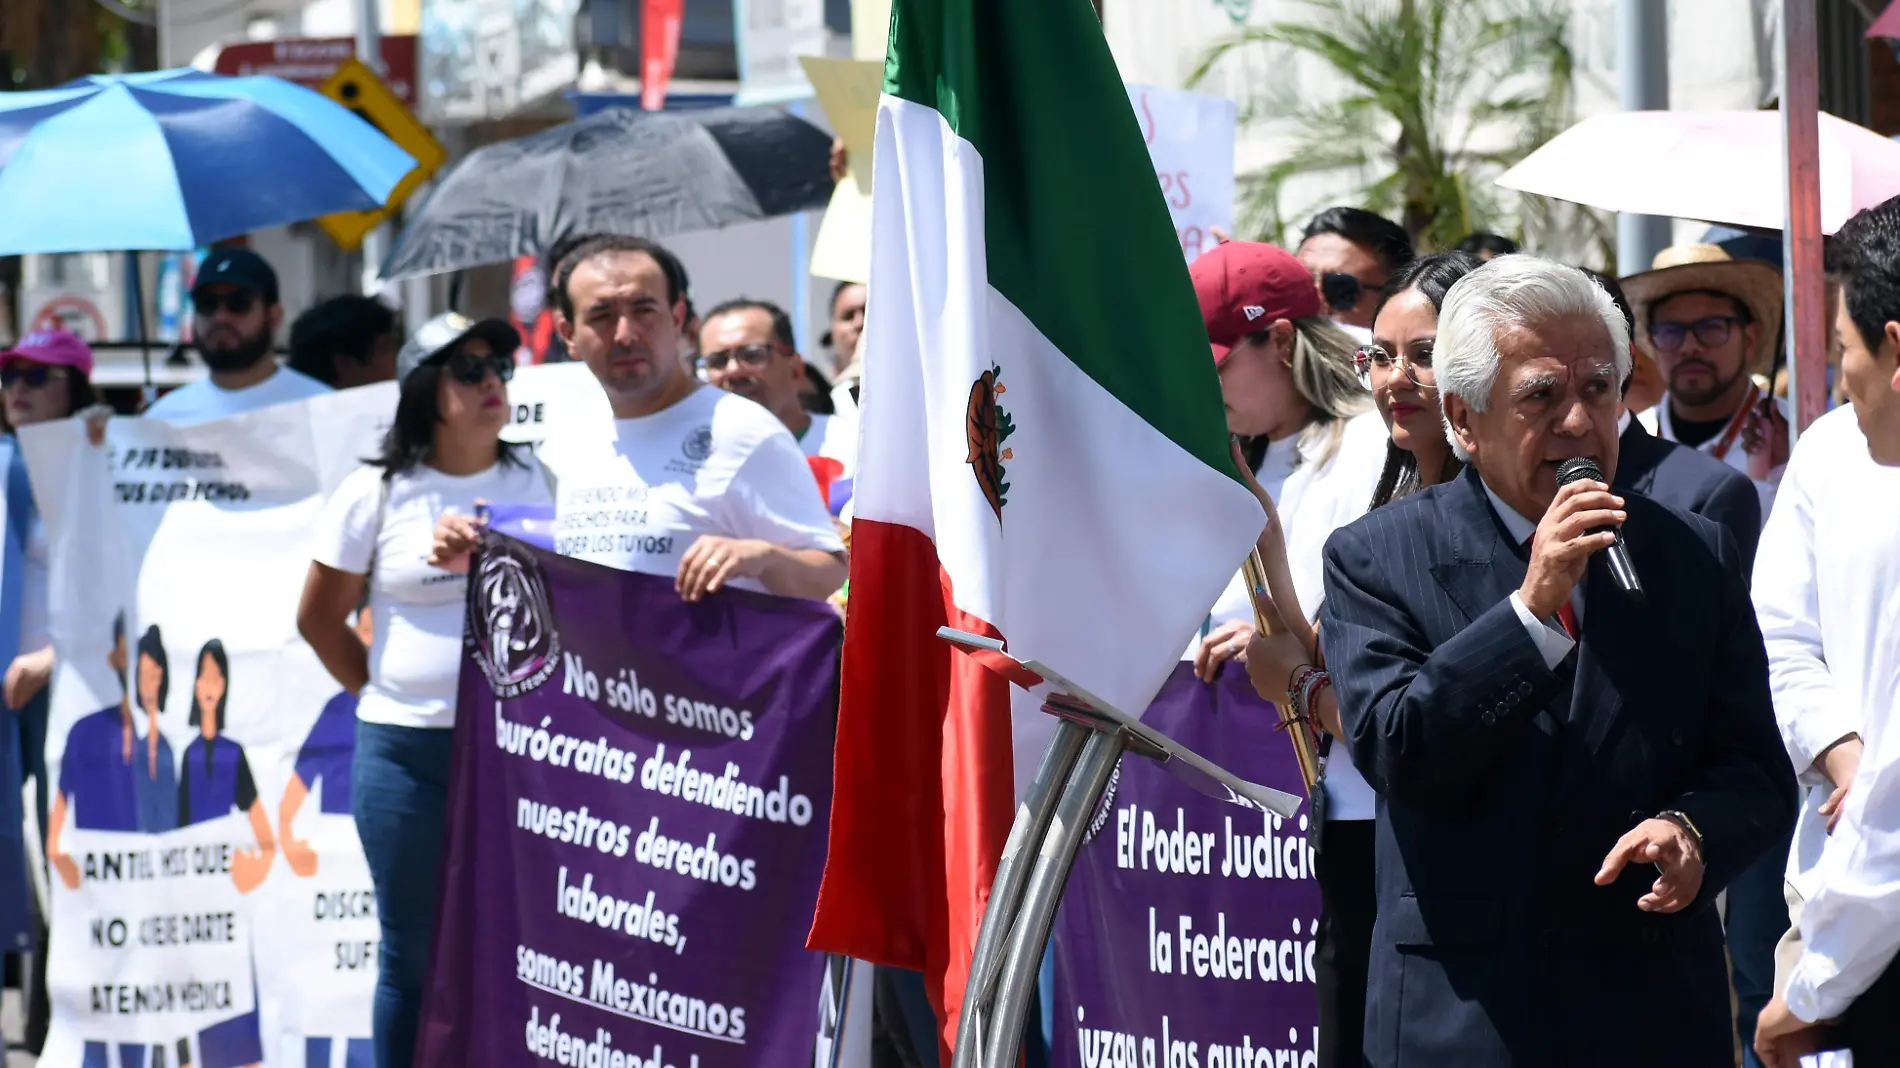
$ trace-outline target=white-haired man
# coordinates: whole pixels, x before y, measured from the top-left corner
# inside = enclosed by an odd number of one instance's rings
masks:
[[[1575,269],[1523,256],[1504,256],[1463,277],[1446,296],[1433,360],[1449,437],[1470,465],[1461,477],[1376,511],[1336,533],[1327,545],[1320,634],[1352,756],[1377,791],[1378,916],[1369,981],[1366,1046],[1371,1063],[1456,1067],[1661,1063],[1677,1068],[1730,1068],[1732,1041],[1721,928],[1711,904],[1726,883],[1788,831],[1794,818],[1794,776],[1774,726],[1764,654],[1730,536],[1718,525],[1609,488],[1617,457],[1620,384],[1628,370],[1627,327],[1607,293]],[[1647,598],[1624,594],[1602,560],[1619,531]],[[1557,485],[1558,464],[1593,457],[1604,478]]]

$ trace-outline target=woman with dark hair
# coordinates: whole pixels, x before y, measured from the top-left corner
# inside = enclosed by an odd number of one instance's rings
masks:
[[[56,661],[51,639],[48,598],[49,550],[44,525],[35,507],[22,454],[15,447],[4,467],[7,480],[7,538],[17,546],[20,598],[17,647],[8,651],[11,659],[3,680],[6,705],[19,713],[25,771],[41,784],[37,817],[44,832],[46,808],[44,749],[48,705],[45,690],[52,677]],[[102,443],[106,414],[90,382],[95,356],[86,342],[70,332],[56,329],[32,332],[0,355],[0,401],[8,434],[32,425],[80,415],[90,420],[94,444]]]
[[[428,566],[438,519],[447,513],[471,514],[482,501],[552,506],[551,478],[530,451],[500,439],[509,418],[508,391],[520,338],[508,322],[445,314],[422,326],[399,353],[400,400],[380,455],[345,478],[326,507],[298,615],[299,629],[339,685],[358,696],[351,806],[375,887],[382,935],[372,1039],[378,1068],[406,1068],[411,1063],[435,917],[463,631],[466,578]],[[367,646],[350,620],[367,601],[377,623]]]
[[[230,682],[230,662],[222,641],[213,638],[200,650],[188,724],[201,732],[185,748],[179,774],[178,823],[181,827],[217,819],[236,811],[246,813],[257,836],[257,850],[240,850],[233,856],[232,873],[241,892],[250,892],[267,874],[276,846],[266,809],[259,795],[242,745],[224,734]]]
[[[1481,260],[1462,252],[1416,259],[1392,274],[1373,318],[1372,341],[1360,348],[1354,362],[1389,432],[1384,466],[1369,504],[1372,509],[1456,476],[1463,466],[1453,456],[1444,431],[1432,364],[1439,310],[1454,282],[1481,266]],[[1368,1063],[1363,1052],[1367,975],[1376,910],[1373,813],[1363,808],[1347,814],[1336,807],[1327,817],[1314,864],[1323,899],[1315,968],[1320,1010],[1318,1061],[1321,1068],[1355,1068]],[[1316,632],[1307,622],[1317,616],[1317,604],[1307,607],[1290,581],[1271,581],[1288,573],[1284,564],[1268,559],[1267,571],[1280,624],[1272,635],[1255,635],[1246,649],[1247,670],[1259,694],[1319,723],[1331,738],[1342,732],[1336,702],[1318,656]],[[1256,483],[1253,487],[1271,516],[1276,512],[1272,497]],[[1345,748],[1328,745],[1326,764],[1338,763]]]

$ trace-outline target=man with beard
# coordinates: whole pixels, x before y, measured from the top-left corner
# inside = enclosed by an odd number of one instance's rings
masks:
[[[589,366],[616,416],[614,438],[607,442],[583,435],[550,438],[541,458],[559,478],[554,541],[561,554],[630,571],[674,576],[681,597],[694,602],[727,586],[819,600],[831,596],[846,580],[843,545],[819,496],[812,470],[793,435],[772,413],[745,398],[703,386],[678,356],[687,316],[683,270],[671,251],[636,237],[598,236],[581,242],[561,257],[555,272],[556,330],[575,358]],[[451,570],[465,569],[479,529],[469,517],[450,514],[439,520],[431,563]]]
[[[1637,342],[1651,353],[1669,386],[1662,402],[1644,414],[1644,425],[1659,437],[1697,449],[1743,472],[1755,482],[1766,519],[1788,454],[1787,412],[1750,377],[1771,363],[1781,317],[1782,284],[1779,273],[1765,262],[1732,260],[1718,245],[1666,249],[1656,257],[1656,269],[1626,278],[1622,284],[1637,315]]]
[[[264,258],[246,248],[222,248],[214,250],[199,267],[192,291],[196,345],[210,376],[167,393],[143,414],[179,425],[193,425],[330,392],[329,387],[306,375],[278,364],[271,352],[273,339],[283,320],[276,275]]]

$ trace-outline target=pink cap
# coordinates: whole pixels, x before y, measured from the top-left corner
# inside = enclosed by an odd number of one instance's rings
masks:
[[[28,361],[44,365],[69,367],[88,379],[94,368],[94,355],[89,345],[73,333],[58,329],[32,331],[14,345],[0,354],[0,364],[16,361]]]

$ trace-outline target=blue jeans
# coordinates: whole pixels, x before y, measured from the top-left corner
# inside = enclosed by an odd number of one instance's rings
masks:
[[[381,935],[378,979],[373,1006],[373,1043],[376,1068],[411,1068],[439,904],[439,887],[446,832],[446,813],[453,735],[452,730],[411,728],[358,721],[356,732],[352,802],[354,817],[375,888]]]
[[[1773,994],[1775,947],[1790,925],[1783,887],[1791,840],[1785,839],[1733,880],[1727,889],[1727,911],[1726,934],[1731,961],[1732,981],[1737,997],[1736,1030],[1743,1046],[1745,1068],[1763,1068],[1752,1048],[1756,1019]]]

